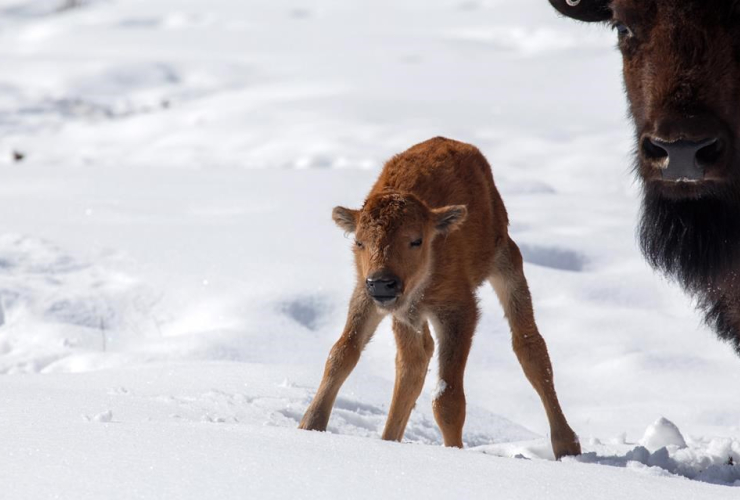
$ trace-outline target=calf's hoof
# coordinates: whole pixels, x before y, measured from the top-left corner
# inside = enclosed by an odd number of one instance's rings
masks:
[[[328,424],[328,418],[322,414],[314,413],[309,413],[307,412],[304,416],[299,425],[298,428],[302,430],[320,431],[325,432]]]
[[[565,456],[575,456],[581,454],[581,447],[578,438],[574,433],[570,433],[572,434],[556,438],[554,435],[551,441],[554,454],[557,460],[559,460]]]

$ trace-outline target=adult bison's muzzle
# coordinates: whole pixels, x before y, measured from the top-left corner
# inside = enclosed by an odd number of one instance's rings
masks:
[[[671,142],[656,138],[645,137],[642,143],[643,154],[646,159],[660,169],[662,180],[668,182],[697,182],[704,179],[707,166],[713,165],[721,157],[722,147],[718,138],[710,138],[699,141],[680,140]]]
[[[665,190],[670,192],[676,197],[681,197],[680,192],[702,194],[697,188],[705,183],[721,183],[729,179],[728,169],[731,155],[729,135],[724,126],[714,117],[700,118],[696,117],[688,120],[661,119],[647,122],[644,127],[655,132],[642,134],[639,141],[639,153],[638,160],[641,165],[640,173],[646,182],[660,181],[668,185]],[[692,184],[692,188],[679,184]]]

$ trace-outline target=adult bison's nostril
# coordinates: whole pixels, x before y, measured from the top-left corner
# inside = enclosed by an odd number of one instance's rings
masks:
[[[711,142],[697,151],[696,158],[699,165],[710,166],[719,162],[722,157],[724,148],[722,140],[714,139]]]
[[[697,141],[681,140],[669,141],[653,137],[645,137],[642,144],[643,155],[646,159],[654,161],[661,170],[663,181],[698,181],[704,178],[706,168],[715,164],[721,159],[723,150],[721,141],[717,138],[708,138]]]
[[[660,161],[668,157],[668,151],[659,145],[652,141],[650,137],[645,137],[642,143],[642,151],[645,158],[649,160]]]

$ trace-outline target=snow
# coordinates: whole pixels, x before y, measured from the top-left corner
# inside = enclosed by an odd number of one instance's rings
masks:
[[[673,446],[679,449],[687,447],[685,440],[677,426],[672,422],[661,416],[657,421],[647,428],[644,435],[640,441],[641,445],[651,451],[655,451],[669,446]]]
[[[15,479],[3,484],[3,498],[160,498],[165,495],[183,499],[265,497],[333,498],[344,494],[353,498],[489,498],[493,492],[502,492],[507,498],[536,499],[541,497],[583,499],[600,498],[631,499],[657,495],[667,498],[737,498],[733,488],[673,478],[660,467],[595,465],[570,458],[562,463],[545,460],[514,459],[435,446],[389,443],[335,430],[335,434],[297,431],[289,400],[311,392],[306,388],[282,386],[273,382],[278,374],[295,368],[288,366],[261,366],[242,363],[213,362],[194,366],[189,363],[42,377],[8,377],[0,390],[9,419],[3,426],[0,459],[4,473]],[[87,422],[79,420],[78,413],[113,407],[115,418],[110,422]]]
[[[740,481],[739,359],[704,326],[688,298],[645,266],[634,241],[639,191],[629,171],[632,139],[621,89],[620,62],[610,30],[561,20],[544,0],[475,0],[344,2],[317,0],[310,3],[171,0],[128,1],[0,0],[0,54],[8,70],[0,75],[0,396],[0,470],[14,481],[2,482],[2,498],[324,498],[328,497],[487,498],[497,491],[509,498],[735,498]],[[296,426],[317,387],[329,349],[340,332],[355,277],[349,239],[330,220],[333,205],[359,207],[385,159],[415,143],[440,134],[476,144],[488,157],[511,218],[511,235],[522,249],[539,327],[549,346],[559,398],[585,454],[554,463],[543,408],[512,354],[507,324],[489,286],[479,291],[482,315],[466,373],[465,451],[443,449],[430,402],[444,387],[432,367],[401,444],[380,441],[392,391],[395,347],[388,322],[383,323],[338,398],[327,434],[298,431]]]
[[[96,415],[91,416],[87,415],[83,415],[83,419],[88,422],[111,422],[113,418],[112,410],[107,410]]]
[[[432,394],[432,400],[436,400],[440,398],[447,388],[447,384],[444,380],[440,379],[439,381],[438,379],[437,385]]]

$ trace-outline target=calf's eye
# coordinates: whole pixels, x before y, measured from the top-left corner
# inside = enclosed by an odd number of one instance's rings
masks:
[[[414,247],[420,247],[422,244],[422,238],[415,240],[411,242],[411,246]]]
[[[363,248],[363,243],[359,241],[355,240],[355,244],[357,248]]]

